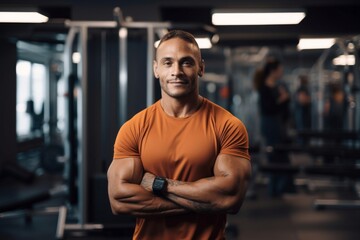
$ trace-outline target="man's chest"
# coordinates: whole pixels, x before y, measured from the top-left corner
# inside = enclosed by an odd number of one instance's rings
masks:
[[[174,179],[185,180],[189,181],[212,175],[213,167],[215,161],[218,154],[218,143],[215,131],[211,125],[203,124],[168,124],[164,123],[151,128],[145,133],[140,148],[141,157],[145,171],[151,172],[155,174]]]

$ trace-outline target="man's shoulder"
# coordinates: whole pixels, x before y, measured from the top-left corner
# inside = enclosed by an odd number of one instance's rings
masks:
[[[226,120],[227,119],[237,119],[234,115],[227,110],[221,106],[209,100],[207,100],[207,107],[208,111],[211,111],[215,118],[218,118]]]
[[[208,100],[207,99],[208,110],[210,111],[216,127],[219,131],[230,128],[243,128],[245,127],[243,123],[240,119],[236,117],[230,112],[221,106]]]

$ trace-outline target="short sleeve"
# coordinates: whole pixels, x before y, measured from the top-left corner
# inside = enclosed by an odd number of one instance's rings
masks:
[[[247,131],[243,123],[239,119],[232,117],[231,119],[227,120],[223,127],[220,135],[221,147],[220,154],[227,154],[243,158],[250,160],[249,149],[249,144]]]
[[[115,159],[131,157],[138,157],[140,156],[139,152],[138,143],[139,142],[138,138],[139,134],[136,132],[136,128],[134,126],[133,122],[129,121],[128,121],[121,127],[117,135],[114,146],[114,153],[113,158]]]

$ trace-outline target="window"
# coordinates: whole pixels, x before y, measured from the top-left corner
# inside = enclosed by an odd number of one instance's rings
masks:
[[[16,67],[17,79],[17,102],[16,109],[17,113],[16,122],[17,136],[26,135],[38,130],[42,130],[44,111],[45,90],[46,80],[46,67],[44,64],[36,63],[24,60],[19,60]]]

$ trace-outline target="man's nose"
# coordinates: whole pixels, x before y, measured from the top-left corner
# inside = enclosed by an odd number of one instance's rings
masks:
[[[175,63],[174,65],[173,63],[172,76],[178,76],[183,74],[183,71],[181,65],[177,63]]]

